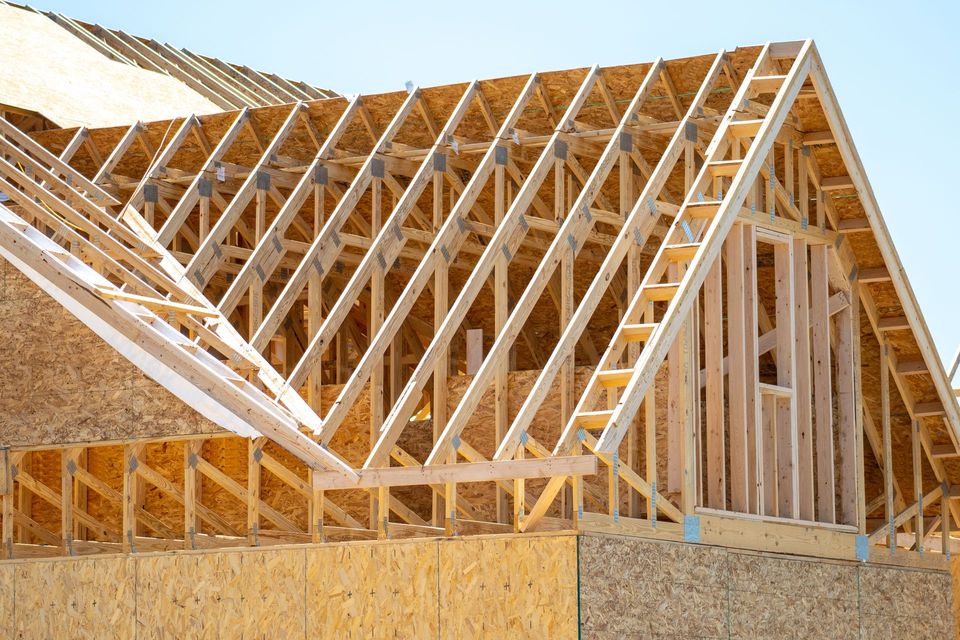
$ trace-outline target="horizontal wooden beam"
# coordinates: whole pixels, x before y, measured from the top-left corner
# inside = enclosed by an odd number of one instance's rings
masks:
[[[930,373],[926,364],[923,360],[913,360],[909,361],[899,361],[896,370],[899,375],[912,375],[925,374]]]
[[[875,268],[866,268],[859,270],[857,278],[860,283],[870,283],[889,282],[891,277],[886,267],[879,267]]]
[[[337,473],[314,473],[313,478],[313,490],[321,490],[425,485],[443,483],[478,482],[510,479],[594,475],[597,469],[597,458],[592,455],[577,456],[561,456],[549,458],[431,465],[415,467],[368,468],[360,471],[358,481],[352,482]]]
[[[891,316],[880,318],[877,323],[877,327],[879,331],[906,330],[910,329],[910,325],[908,319],[904,316]]]
[[[846,176],[826,177],[822,178],[820,184],[822,191],[831,191],[845,189],[850,189],[854,188],[854,184],[850,176]]]
[[[841,220],[837,222],[837,230],[841,233],[847,233],[866,232],[872,230],[868,218],[852,218],[850,219]]]
[[[945,410],[942,402],[938,401],[931,402],[924,402],[915,404],[913,413],[915,417],[933,417],[945,415]]]
[[[833,144],[835,141],[832,131],[828,130],[821,131],[814,131],[803,134],[803,144],[810,146],[814,145]]]

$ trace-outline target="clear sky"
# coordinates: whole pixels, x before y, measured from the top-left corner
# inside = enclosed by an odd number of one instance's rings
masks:
[[[71,0],[36,0],[35,6],[148,37],[346,93],[370,93],[402,89],[408,80],[423,86],[590,65],[613,65],[700,54],[773,40],[815,38],[900,255],[943,359],[949,360],[960,342],[960,272],[957,268],[960,245],[960,198],[947,192],[946,172],[953,167],[960,138],[954,112],[959,98],[960,52],[956,31],[960,18],[960,3],[949,1],[878,2],[827,1],[705,2],[698,0],[646,2],[535,2],[491,0],[434,2],[362,0],[335,2],[229,0],[220,2],[165,0],[159,10],[146,9],[160,3]]]

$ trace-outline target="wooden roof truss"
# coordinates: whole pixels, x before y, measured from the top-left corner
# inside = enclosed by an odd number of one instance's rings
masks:
[[[694,90],[680,93],[667,61],[646,64],[629,87],[610,84],[617,71],[595,68],[565,75],[562,96],[554,76],[536,73],[517,81],[510,102],[491,108],[490,81],[465,84],[438,119],[427,91],[414,86],[387,109],[379,96],[332,100],[323,126],[305,95],[276,109],[267,135],[251,102],[222,120],[213,143],[201,117],[173,120],[158,147],[138,122],[121,135],[110,154],[87,150],[87,178],[67,164],[90,137],[77,130],[57,158],[6,123],[0,184],[20,210],[3,209],[2,252],[72,311],[77,307],[131,336],[178,356],[180,381],[164,385],[185,399],[198,390],[218,403],[206,416],[239,435],[278,442],[310,467],[309,483],[274,465],[310,502],[313,514],[329,513],[348,528],[364,526],[330,499],[331,492],[357,488],[369,491],[368,530],[384,538],[396,530],[391,514],[426,533],[458,532],[458,515],[476,523],[486,507],[464,497],[457,484],[490,482],[494,507],[484,526],[531,531],[546,527],[619,527],[730,539],[724,531],[731,520],[774,538],[827,536],[837,557],[862,557],[863,542],[924,549],[929,541],[931,502],[944,505],[933,520],[947,551],[950,526],[958,518],[947,460],[957,455],[957,406],[882,221],[812,41],[768,44],[745,53],[724,51],[701,61]],[[895,472],[890,400],[896,392],[910,416],[912,445],[908,474]],[[337,450],[354,408],[369,397],[369,439],[359,465]],[[263,516],[282,529],[291,525],[259,498],[258,486],[239,487],[201,461],[200,468],[251,505],[248,536]],[[880,344],[878,416],[865,400],[860,367],[862,334]],[[848,235],[872,231],[885,265],[860,268]],[[849,175],[824,177],[812,148],[834,144]],[[431,501],[428,516],[398,500],[391,488],[426,485]],[[886,336],[906,330],[920,354],[919,365],[899,361]],[[521,348],[540,371],[522,391],[510,382]],[[886,317],[872,294],[880,285],[894,288],[904,315]],[[830,130],[803,131],[799,101],[817,104]],[[414,456],[403,447],[426,415],[433,426],[429,446]],[[918,401],[907,377],[924,372],[939,399]],[[537,340],[544,303],[560,325],[554,340]],[[837,198],[857,197],[864,211],[863,225],[838,210]],[[147,156],[138,177],[118,175],[132,152]],[[597,331],[594,318],[614,300],[618,315],[607,329]],[[494,333],[486,351],[475,327],[479,307]],[[463,363],[470,377],[452,400],[449,383]],[[545,406],[561,418],[551,436],[539,416]],[[187,171],[179,159],[191,145],[203,156]],[[867,474],[880,474],[879,496],[867,496]],[[334,401],[323,403],[324,385],[341,384]],[[238,404],[255,417],[238,424]],[[600,460],[606,473],[587,482]],[[529,478],[547,478],[531,494]],[[478,411],[491,417],[478,432]]]

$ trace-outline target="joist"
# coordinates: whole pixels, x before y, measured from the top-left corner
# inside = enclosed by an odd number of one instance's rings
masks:
[[[597,461],[594,456],[553,456],[546,458],[536,458],[507,461],[494,461],[470,463],[435,464],[416,467],[367,468],[361,471],[357,481],[347,481],[337,474],[323,473],[313,474],[314,489],[335,489],[409,486],[439,484],[453,482],[458,483],[492,481],[510,478],[535,478],[592,475],[596,473]]]

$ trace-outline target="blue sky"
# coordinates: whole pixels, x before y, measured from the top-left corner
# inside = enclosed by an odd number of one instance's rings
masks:
[[[946,173],[960,139],[953,115],[960,93],[957,81],[960,59],[955,30],[960,18],[960,2],[767,1],[762,3],[706,2],[590,2],[431,2],[366,0],[350,2],[210,2],[165,0],[162,11],[145,11],[141,3],[67,0],[39,0],[36,6],[191,49],[347,93],[369,93],[402,89],[406,80],[426,86],[542,70],[648,61],[656,56],[680,57],[773,40],[815,38],[901,257],[942,356],[949,360],[960,341],[957,257],[960,250],[960,200],[946,191]]]

